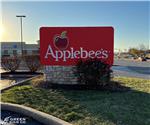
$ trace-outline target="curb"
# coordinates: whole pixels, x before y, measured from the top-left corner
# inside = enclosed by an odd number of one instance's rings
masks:
[[[31,117],[41,123],[45,125],[73,125],[60,119],[48,114],[42,112],[29,107],[28,107],[21,105],[9,103],[5,103],[1,102],[0,105],[1,103],[1,110],[6,110],[22,114],[26,116]]]
[[[40,76],[41,75],[39,75],[32,77],[18,82],[14,83],[14,84],[2,89],[1,88],[1,93],[2,93],[7,90],[15,86],[18,86],[24,84],[24,82],[28,81]]]

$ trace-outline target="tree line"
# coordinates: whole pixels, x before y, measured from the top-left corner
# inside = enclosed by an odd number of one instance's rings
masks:
[[[137,47],[133,47],[128,50],[128,53],[136,57],[145,57],[149,52],[150,54],[150,50],[148,46],[147,48],[144,44],[142,44]]]

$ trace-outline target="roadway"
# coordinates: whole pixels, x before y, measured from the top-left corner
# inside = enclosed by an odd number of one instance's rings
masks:
[[[114,76],[119,76],[134,77],[146,79],[150,79],[150,61],[146,61],[140,62],[142,61],[128,60],[121,59],[119,60],[115,60],[114,62],[114,66],[112,68]]]

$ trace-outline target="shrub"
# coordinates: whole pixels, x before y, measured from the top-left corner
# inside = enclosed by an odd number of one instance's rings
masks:
[[[24,56],[25,61],[28,68],[29,68],[30,72],[36,72],[40,67],[41,66],[40,61],[39,55],[26,55],[28,56]]]
[[[103,86],[109,83],[111,78],[111,74],[112,70],[110,69],[110,65],[106,63],[103,61],[101,61],[97,59],[89,59],[84,61],[80,60],[79,61],[76,66],[74,72],[78,79],[78,82],[82,84],[90,85],[94,86],[92,85],[103,85]]]
[[[1,60],[1,65],[4,70],[14,72],[18,69],[21,61],[22,60],[18,57],[2,57]]]

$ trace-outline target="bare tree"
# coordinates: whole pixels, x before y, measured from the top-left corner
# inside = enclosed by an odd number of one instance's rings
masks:
[[[19,57],[2,57],[1,60],[1,65],[4,70],[12,72],[15,72],[19,67],[21,60]]]
[[[25,62],[26,62],[28,69],[29,67],[30,72],[36,72],[41,66],[40,59],[39,55],[28,55],[23,58],[25,58]]]

